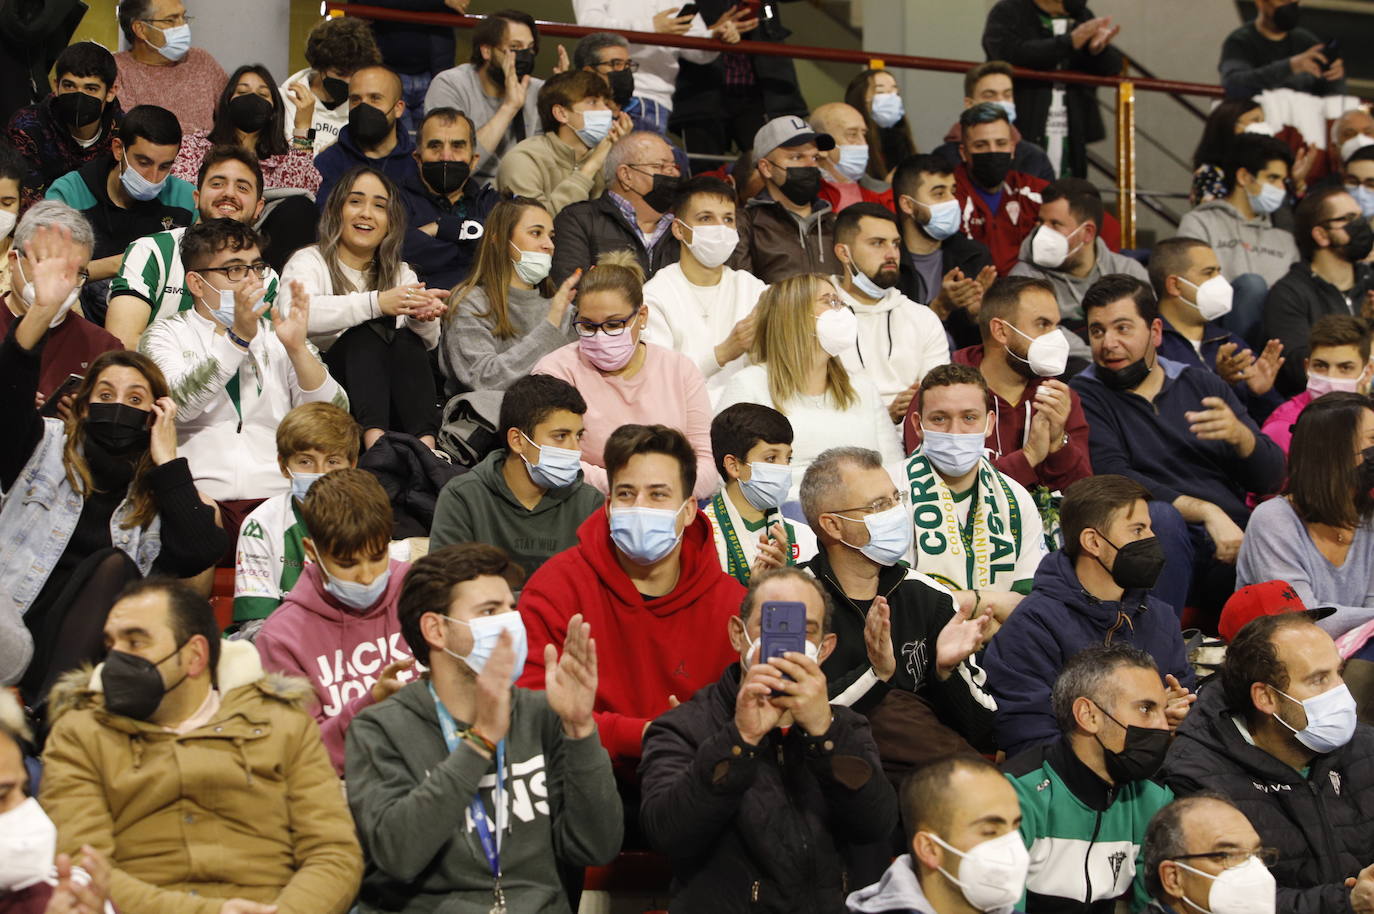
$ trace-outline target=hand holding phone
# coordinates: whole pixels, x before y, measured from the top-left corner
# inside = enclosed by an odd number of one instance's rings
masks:
[[[761,606],[761,626],[760,651],[757,663],[767,663],[772,657],[780,657],[789,652],[805,654],[806,638],[806,607],[802,602],[768,601]]]
[[[41,417],[50,418],[58,418],[58,409],[65,397],[73,395],[77,392],[84,380],[83,376],[72,373],[64,381],[45,401],[39,412]]]
[[[697,3],[688,3],[678,10],[677,17],[682,17],[695,16],[700,8]]]

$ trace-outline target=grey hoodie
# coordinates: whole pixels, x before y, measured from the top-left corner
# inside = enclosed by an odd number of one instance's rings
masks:
[[[911,854],[905,854],[895,859],[877,883],[851,893],[846,900],[847,910],[859,914],[938,914],[924,893],[915,873]]]
[[[1256,273],[1271,287],[1288,272],[1290,266],[1300,258],[1292,232],[1274,226],[1269,215],[1258,215],[1247,221],[1231,203],[1224,200],[1213,200],[1201,204],[1184,215],[1180,221],[1177,236],[1204,240],[1216,253],[1226,279],[1233,282],[1239,275]]]

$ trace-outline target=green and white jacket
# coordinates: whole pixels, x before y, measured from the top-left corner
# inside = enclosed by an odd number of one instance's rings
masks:
[[[109,297],[113,299],[121,295],[131,295],[147,303],[150,309],[147,325],[194,308],[194,300],[186,286],[185,273],[179,247],[187,229],[182,227],[138,238],[129,245],[125,252],[118,272],[111,282]],[[276,272],[270,270],[264,278],[264,300],[275,303],[279,282]]]

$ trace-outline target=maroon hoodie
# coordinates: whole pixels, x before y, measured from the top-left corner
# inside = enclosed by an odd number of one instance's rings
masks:
[[[389,663],[412,658],[397,618],[397,600],[410,563],[391,560],[388,585],[375,605],[361,612],[345,606],[325,591],[318,564],[310,563],[281,604],[266,620],[255,641],[264,670],[303,677],[311,682],[317,700],[312,710],[337,773],[343,775],[345,730],[355,715],[373,702],[371,688]],[[398,679],[408,681],[417,674],[414,669],[404,671]]]

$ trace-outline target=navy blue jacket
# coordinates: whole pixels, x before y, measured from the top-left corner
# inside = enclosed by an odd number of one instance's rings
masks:
[[[1190,340],[1172,326],[1166,318],[1161,317],[1163,328],[1162,344],[1157,352],[1164,358],[1193,367],[1201,367],[1216,374],[1216,360],[1219,349],[1226,343],[1235,343],[1238,351],[1250,351],[1251,347],[1241,338],[1215,322],[1205,322],[1200,354],[1193,346]],[[1253,393],[1244,381],[1233,383],[1232,388],[1239,401],[1245,405],[1248,413],[1257,423],[1261,423],[1280,405],[1284,402],[1284,398],[1273,388],[1265,394],[1259,395]]]
[[[408,132],[400,127],[398,122],[397,131],[398,143],[390,153],[379,159],[368,157],[353,140],[348,125],[341,128],[338,140],[315,157],[314,164],[323,179],[316,197],[317,203],[322,212],[333,187],[349,169],[361,165],[368,165],[381,171],[398,184],[402,184],[410,174],[418,169],[413,153],[416,147]]]
[[[456,204],[450,204],[447,197],[435,194],[423,181],[413,161],[411,172],[401,184],[401,194],[408,218],[402,252],[403,259],[429,288],[452,289],[467,278],[483,235],[485,219],[501,198],[496,189],[470,178]],[[432,237],[418,228],[431,223],[438,223],[438,234]]]
[[[1158,356],[1166,377],[1153,402],[1131,391],[1117,391],[1107,388],[1096,376],[1095,364],[1073,378],[1070,385],[1079,394],[1088,423],[1091,462],[1096,474],[1120,474],[1141,482],[1157,500],[1170,503],[1183,494],[1220,506],[1234,522],[1243,527],[1249,519],[1246,493],[1268,494],[1277,491],[1285,475],[1285,456],[1278,446],[1259,430],[1231,389],[1218,375]],[[1205,397],[1220,397],[1255,436],[1257,446],[1248,458],[1240,458],[1230,443],[1200,440],[1191,433],[1185,413],[1202,410]]]
[[[990,642],[983,658],[988,688],[998,703],[995,718],[998,744],[1009,756],[1062,738],[1051,705],[1051,689],[1065,662],[1083,649],[1108,643],[1126,643],[1152,655],[1162,675],[1171,674],[1191,690],[1196,677],[1188,661],[1177,615],[1171,607],[1146,590],[1128,590],[1120,601],[1101,601],[1084,591],[1076,575],[1073,561],[1062,550],[1047,554],[1036,571],[1033,588]]]

